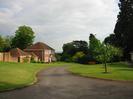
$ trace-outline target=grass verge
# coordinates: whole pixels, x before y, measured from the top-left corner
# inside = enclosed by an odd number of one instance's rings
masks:
[[[127,65],[123,63],[116,63],[112,64],[108,64],[108,69],[109,73],[104,73],[104,66],[102,64],[94,65],[85,65],[75,64],[71,64],[71,65],[68,69],[69,71],[75,74],[87,77],[98,78],[111,80],[126,81],[133,81],[133,68],[132,68]]]
[[[10,90],[18,88],[22,88],[22,87],[31,85],[37,81],[36,76],[36,75],[39,71],[43,69],[47,69],[49,67],[55,66],[59,66],[63,64],[56,63],[48,64],[39,64],[33,63],[35,64],[31,63],[32,64],[24,63],[6,63],[0,62],[0,91]]]

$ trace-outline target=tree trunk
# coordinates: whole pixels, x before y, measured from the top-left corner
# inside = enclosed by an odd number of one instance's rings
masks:
[[[104,65],[105,69],[105,73],[107,73],[108,72],[107,67],[107,63],[106,62],[104,63],[105,67]]]

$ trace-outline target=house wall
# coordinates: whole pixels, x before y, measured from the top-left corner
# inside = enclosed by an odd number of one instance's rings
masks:
[[[45,50],[45,62],[49,62],[56,61],[55,54],[54,50]]]
[[[0,53],[0,61],[3,62],[18,62],[19,58],[20,57],[12,57],[9,52],[5,53]],[[20,58],[20,62],[23,63],[25,58],[26,60],[27,58],[27,63],[30,63],[31,57],[32,56],[26,57],[28,56],[21,56]]]
[[[40,61],[38,59],[38,57],[36,57],[32,56],[31,58],[36,62]]]
[[[26,52],[32,52],[36,55],[38,56],[36,60],[43,61],[44,61],[44,50],[40,49],[38,50],[32,49],[34,50],[31,49],[29,50],[23,50]]]
[[[45,56],[44,54],[45,60],[45,62],[51,62],[50,59],[51,61],[50,57],[51,53],[51,50],[45,50]]]
[[[0,60],[2,63],[3,59],[3,53],[0,53]]]
[[[18,62],[18,57],[11,57],[10,60],[10,62]]]
[[[10,53],[8,52],[2,52],[4,53],[0,53],[0,61],[5,62],[10,62],[11,60]]]
[[[26,52],[32,52],[38,56],[38,59],[36,59],[43,62],[47,62],[55,61],[56,57],[55,59],[55,54],[54,50],[40,49],[29,49],[27,50],[23,50]],[[50,61],[50,60],[51,60],[52,61]]]
[[[7,52],[3,54],[3,58],[4,62],[10,62],[11,59],[10,54],[11,53]]]

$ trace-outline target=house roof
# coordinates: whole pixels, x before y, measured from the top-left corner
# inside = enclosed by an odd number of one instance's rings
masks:
[[[25,50],[36,49],[46,49],[55,50],[46,44],[41,42],[38,42],[34,44],[33,45],[26,48]]]
[[[29,55],[29,54],[25,52],[18,48],[15,48],[10,50],[10,55],[14,57],[26,56]]]

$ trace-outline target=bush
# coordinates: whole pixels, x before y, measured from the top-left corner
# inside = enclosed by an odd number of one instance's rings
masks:
[[[57,60],[57,61],[61,61],[62,53],[56,53],[55,56]]]
[[[26,63],[30,62],[29,61],[27,57],[25,58],[23,58],[23,62]]]
[[[73,63],[74,62],[83,64],[86,59],[85,57],[86,55],[82,52],[77,52],[72,58]]]
[[[64,54],[61,56],[61,61],[70,62],[72,62],[72,57],[70,55]]]

